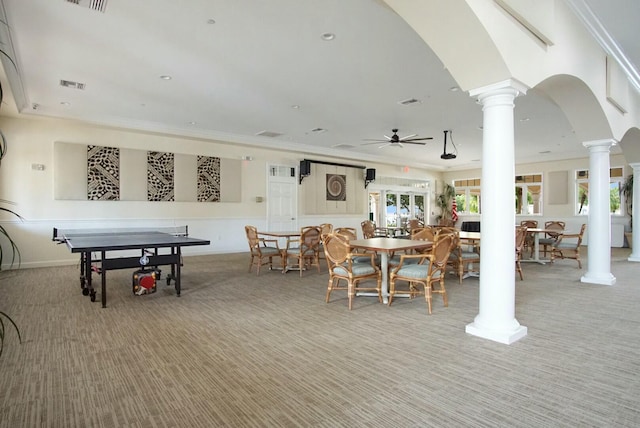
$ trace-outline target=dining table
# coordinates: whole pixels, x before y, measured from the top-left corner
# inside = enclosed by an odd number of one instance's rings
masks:
[[[368,250],[378,252],[381,256],[382,290],[383,302],[388,304],[389,288],[388,278],[389,262],[389,255],[397,251],[403,251],[429,248],[433,243],[432,241],[404,239],[385,237],[377,237],[375,238],[359,239],[349,241],[351,248]],[[359,295],[368,295],[377,296],[377,293],[359,293]]]

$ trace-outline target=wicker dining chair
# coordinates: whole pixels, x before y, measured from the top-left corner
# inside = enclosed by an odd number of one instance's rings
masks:
[[[548,250],[549,252],[551,248],[557,241],[560,235],[565,229],[566,223],[562,221],[545,221],[544,229],[551,231],[545,233],[545,237],[539,239],[539,246],[541,246],[543,250],[543,255],[546,256]]]
[[[534,234],[530,232],[527,232],[523,248],[523,254],[527,250],[533,253],[535,239]],[[538,220],[523,220],[520,222],[520,226],[524,226],[528,229],[532,229],[538,228]]]
[[[297,260],[297,264],[293,265],[298,267],[301,278],[303,276],[303,272],[307,267],[316,266],[319,273],[320,271],[319,255],[321,238],[321,229],[317,226],[306,226],[299,229],[301,230],[299,239],[289,242],[294,245],[294,247],[286,249],[286,258],[288,259],[292,258]]]
[[[515,232],[515,266],[521,280],[523,280],[523,273],[522,269],[521,264],[522,255],[527,236],[527,226],[517,226]]]
[[[266,239],[263,237],[259,237],[258,232],[256,227],[249,225],[245,226],[245,230],[249,246],[251,259],[250,258],[249,272],[251,272],[253,266],[257,266],[256,275],[259,275],[261,266],[268,264],[271,271],[273,268],[273,262],[274,258],[279,258],[282,262],[282,266],[284,266],[284,250],[279,248],[278,241],[277,239]]]
[[[554,244],[552,244],[551,251],[551,263],[553,263],[555,259],[572,259],[576,260],[580,269],[582,269],[580,257],[580,248],[585,230],[587,225],[583,223],[579,232],[580,233],[570,234],[562,233]]]
[[[350,248],[349,241],[345,236],[335,232],[328,235],[323,235],[323,246],[326,258],[329,263],[329,278],[326,296],[326,303],[330,303],[330,296],[332,291],[337,290],[346,290],[348,297],[348,307],[350,311],[353,306],[353,300],[357,293],[363,291],[373,291],[377,292],[379,302],[382,303],[382,293],[381,289],[382,279],[382,275],[380,270],[375,263],[375,254],[371,253],[366,254],[362,253],[352,253]],[[369,263],[355,262],[353,257],[369,257]],[[375,286],[368,286],[364,284],[368,281],[375,281]]]
[[[445,281],[447,262],[455,241],[455,234],[439,232],[436,236],[435,241],[430,252],[423,254],[407,254],[401,255],[399,264],[390,273],[390,291],[388,305],[392,304],[393,299],[396,294],[402,294],[411,297],[424,293],[429,315],[432,313],[432,293],[442,294],[444,306],[448,307],[448,299],[445,286]],[[403,290],[398,289],[398,282],[404,282],[408,283],[408,288]],[[411,259],[418,259],[418,263],[406,263]],[[423,285],[423,290],[419,290],[419,285]]]

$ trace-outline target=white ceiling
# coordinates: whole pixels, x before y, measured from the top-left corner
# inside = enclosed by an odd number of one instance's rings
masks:
[[[457,85],[436,56],[402,19],[378,0],[268,0],[188,0],[107,0],[104,14],[86,7],[90,0],[80,0],[80,6],[64,0],[2,0],[23,88],[25,106],[30,114],[87,120],[94,123],[248,144],[245,155],[252,155],[251,145],[301,151],[301,157],[330,153],[344,159],[447,169],[479,168],[482,110],[466,92],[449,90]],[[517,163],[584,157],[585,153],[559,108],[534,90],[516,100],[516,153]],[[640,64],[640,46],[637,42],[636,22],[640,22],[640,3],[636,0],[570,0],[592,9],[633,64]],[[365,140],[391,135],[391,128],[399,128],[400,137],[410,134],[435,137],[424,146],[384,147],[363,144]],[[444,130],[450,129],[459,154],[456,160],[441,160]],[[62,79],[86,84],[83,90],[59,86]],[[321,34],[335,33],[334,41],[323,41]],[[413,98],[420,102],[405,106],[398,102]],[[282,134],[275,137],[257,136],[264,131]]]

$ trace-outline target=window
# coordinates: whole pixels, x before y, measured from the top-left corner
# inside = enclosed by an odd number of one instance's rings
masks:
[[[542,174],[532,174],[528,175],[518,175],[515,179],[515,205],[516,215],[538,215],[542,214]]]
[[[458,214],[480,214],[481,199],[480,198],[480,179],[467,179],[463,180],[454,180],[454,187],[456,191],[456,207]]]
[[[610,194],[610,213],[616,215],[623,215],[622,209],[623,203],[621,190],[624,180],[624,173],[622,167],[610,168],[610,184],[609,188]],[[576,173],[576,215],[588,215],[589,211],[589,170],[578,170]]]

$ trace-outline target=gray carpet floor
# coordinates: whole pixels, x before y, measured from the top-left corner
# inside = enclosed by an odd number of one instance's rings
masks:
[[[0,359],[0,427],[514,427],[640,427],[640,264],[627,262],[629,249],[612,249],[612,272],[618,280],[615,286],[580,284],[581,272],[574,261],[559,261],[552,265],[523,264],[525,281],[516,280],[516,319],[528,329],[528,336],[509,346],[465,334],[465,327],[478,313],[478,278],[465,279],[461,286],[453,276],[448,281],[449,307],[444,308],[440,296],[434,296],[433,314],[428,316],[424,299],[397,299],[390,308],[371,297],[358,297],[349,312],[345,293],[334,293],[331,303],[324,302],[328,273],[308,270],[301,279],[298,272],[248,272],[248,254],[188,257],[184,260],[182,297],[162,281],[156,294],[135,297],[131,290],[131,270],[108,272],[108,308],[80,294],[77,266],[0,271],[0,310],[9,313],[21,328],[23,344],[7,326],[4,353]]]

